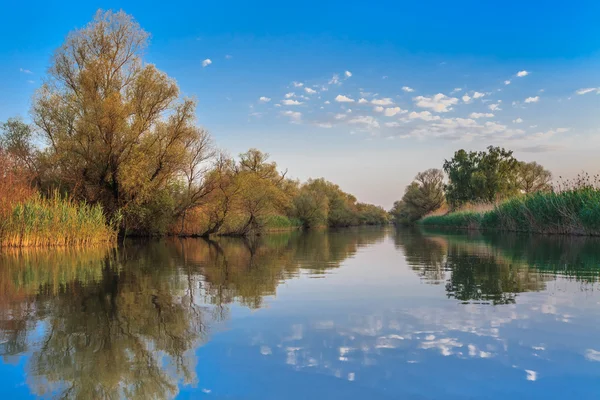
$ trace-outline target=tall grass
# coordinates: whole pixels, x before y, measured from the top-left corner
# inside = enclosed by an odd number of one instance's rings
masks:
[[[0,221],[0,246],[11,247],[77,246],[92,245],[109,242],[116,240],[117,232],[116,228],[107,222],[101,206],[75,202],[64,197],[55,192],[50,198],[44,198],[40,195],[34,196],[25,201],[14,204],[11,209]]]
[[[566,188],[561,191],[540,192],[513,198],[496,206],[492,210],[485,212],[458,212],[424,218],[421,222],[423,225],[469,229],[485,229],[537,233],[583,235],[600,236],[600,188],[592,185],[581,185]]]

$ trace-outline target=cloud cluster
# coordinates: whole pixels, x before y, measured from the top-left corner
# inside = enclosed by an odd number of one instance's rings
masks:
[[[452,110],[452,106],[458,104],[458,99],[454,97],[449,97],[441,93],[438,93],[432,97],[418,96],[414,98],[415,104],[418,107],[423,108],[427,108],[431,109],[436,112],[448,112]]]

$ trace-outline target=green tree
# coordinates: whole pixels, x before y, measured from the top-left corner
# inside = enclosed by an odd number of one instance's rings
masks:
[[[445,160],[443,168],[449,178],[449,182],[445,187],[446,199],[453,208],[468,202],[493,202],[499,199],[506,198],[517,193],[516,177],[518,170],[518,162],[513,156],[511,151],[500,147],[488,146],[487,151],[473,152],[467,152],[462,149],[456,152],[451,160]]]
[[[38,167],[36,163],[37,155],[37,150],[33,144],[34,136],[34,130],[32,126],[27,124],[20,118],[10,118],[5,122],[0,124],[0,146],[14,161],[20,168],[25,168],[31,177],[36,176]]]
[[[519,162],[517,170],[517,183],[519,190],[527,194],[542,191],[546,191],[551,190],[552,186],[551,184],[552,178],[552,174],[541,165],[535,162],[525,163],[527,162]]]
[[[395,203],[390,213],[391,213],[396,223],[403,224],[410,224],[421,218],[425,215],[439,208],[443,205],[445,200],[444,193],[444,186],[443,182],[444,176],[442,171],[437,169],[429,169],[425,171],[418,173],[412,183],[406,187],[402,200]]]

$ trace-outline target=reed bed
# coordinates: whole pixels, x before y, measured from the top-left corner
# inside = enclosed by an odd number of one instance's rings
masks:
[[[534,233],[600,236],[600,188],[592,186],[585,186],[567,189],[562,191],[540,192],[513,198],[496,206],[492,210],[485,212],[458,212],[424,218],[420,223],[424,225],[468,229],[483,229]]]
[[[117,235],[117,229],[113,225],[109,224],[100,206],[83,203],[75,202],[64,197],[55,192],[51,197],[47,198],[37,195],[23,202],[16,203],[8,213],[0,219],[0,247],[38,247],[61,246],[87,246],[116,241]]]

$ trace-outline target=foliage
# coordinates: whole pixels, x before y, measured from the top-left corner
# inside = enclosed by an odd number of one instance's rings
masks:
[[[521,192],[528,194],[540,191],[547,191],[552,189],[551,183],[552,179],[552,174],[541,165],[535,162],[525,163],[527,162],[519,162],[517,166],[517,185]]]
[[[402,200],[395,202],[393,207],[390,213],[397,224],[411,224],[431,212],[441,207],[444,203],[443,171],[436,169],[429,169],[416,175],[414,180],[410,185],[406,187]]]
[[[153,207],[153,195],[160,193],[185,175],[188,181],[187,196],[181,210],[189,208],[190,204],[203,197],[197,194],[203,192],[202,182],[198,182],[197,166],[211,155],[208,133],[195,125],[195,104],[193,100],[180,98],[179,89],[174,81],[154,66],[143,62],[142,55],[150,36],[127,14],[99,11],[92,22],[82,29],[72,32],[57,51],[50,67],[48,81],[37,91],[33,106],[33,119],[48,145],[46,157],[52,172],[74,198],[100,204],[110,216],[122,210],[126,214],[130,208],[139,214],[139,207]]]
[[[486,229],[553,234],[594,235],[600,235],[600,189],[592,186],[584,186],[561,191],[543,192],[536,192],[532,194],[515,197],[496,206],[493,210],[483,213],[453,213],[443,216],[434,216],[423,219],[421,223],[425,225],[477,229]]]
[[[320,178],[310,180],[300,187],[298,193],[293,199],[293,215],[300,220],[305,227],[327,226],[332,227],[344,227],[360,225],[379,225],[388,223],[387,213],[381,207],[357,202],[355,197],[341,190],[339,186]]]
[[[12,211],[15,204],[25,201],[32,197],[35,192],[30,186],[29,177],[26,170],[15,161],[14,158],[0,147],[0,221],[5,220]]]
[[[181,96],[176,82],[143,59],[149,35],[125,12],[99,11],[88,25],[70,33],[61,47],[56,50],[44,83],[34,96],[32,110],[33,125],[27,125],[21,119],[12,118],[0,125],[0,166],[5,166],[0,186],[15,185],[19,188],[14,197],[0,193],[0,211],[12,212],[12,207],[38,192],[41,203],[48,194],[60,193],[74,205],[98,206],[108,220],[119,221],[118,231],[126,235],[254,235],[270,228],[268,224],[311,227],[387,223],[387,215],[381,208],[361,203],[335,185],[322,179],[303,184],[287,178],[267,154],[253,148],[235,158],[216,151],[209,133],[197,125],[195,117],[196,102]],[[34,133],[39,133],[43,146],[34,140]]]
[[[448,176],[449,181],[445,188],[446,200],[453,208],[468,202],[492,202],[515,195],[518,191],[517,180],[518,162],[512,155],[512,151],[497,147],[489,146],[487,151],[473,152],[467,152],[462,149],[456,152],[450,161],[445,160],[443,168]]]

